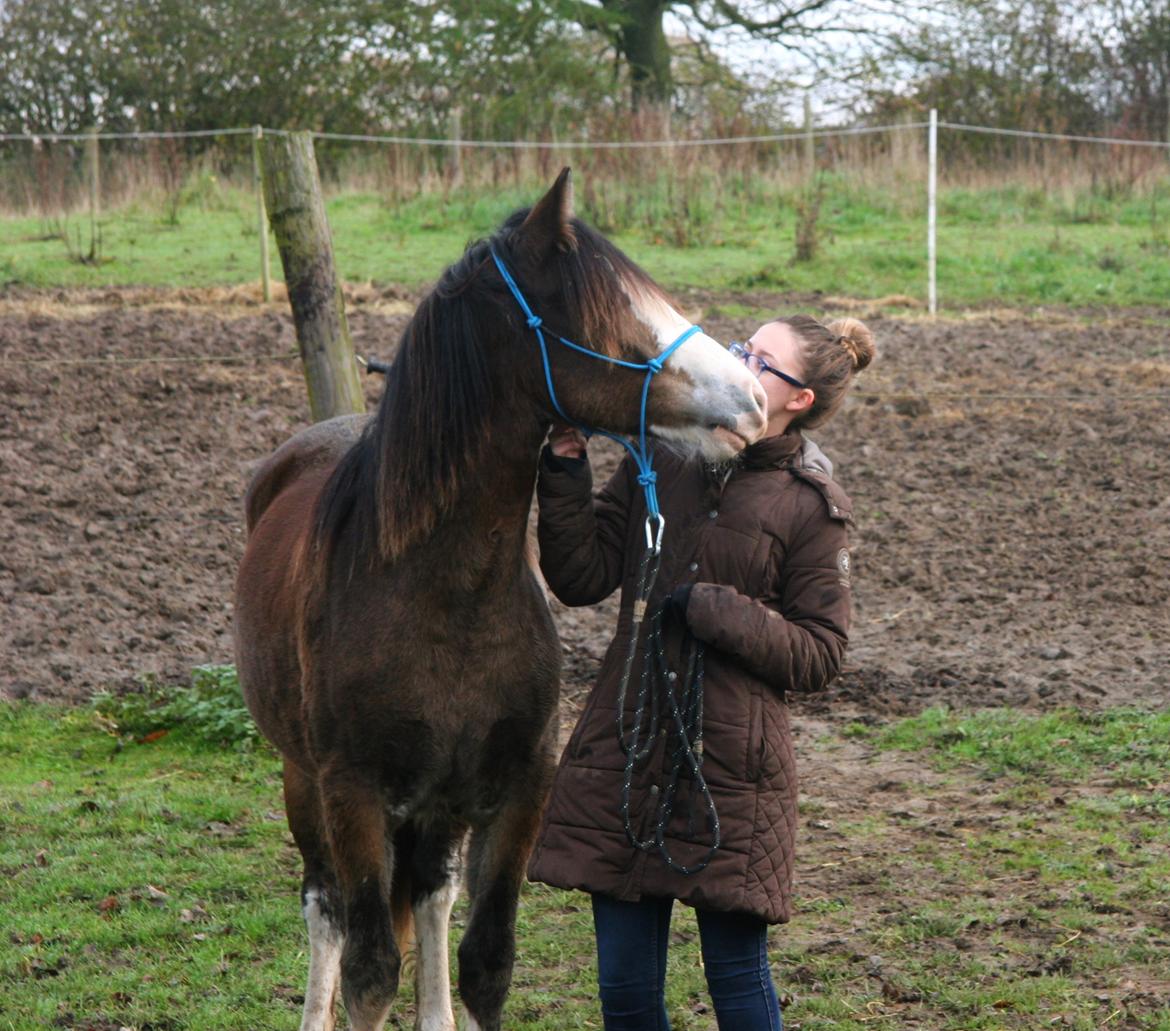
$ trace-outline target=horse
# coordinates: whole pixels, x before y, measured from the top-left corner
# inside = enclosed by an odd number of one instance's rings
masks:
[[[650,391],[641,374],[595,357],[644,363],[663,353],[688,325],[659,286],[605,238],[573,215],[571,178],[567,167],[537,204],[510,216],[491,238],[472,243],[421,302],[402,335],[375,415],[334,418],[299,432],[259,465],[245,493],[247,541],[235,588],[234,632],[238,670],[247,705],[262,733],[281,753],[287,821],[303,859],[302,908],[311,947],[301,1031],[332,1030],[338,986],[352,1029],[375,1031],[383,1026],[397,990],[403,950],[417,936],[417,1029],[454,1030],[447,943],[449,916],[462,879],[466,880],[470,913],[458,953],[458,987],[470,1030],[497,1030],[513,970],[518,895],[552,774],[561,655],[554,623],[528,554],[527,526],[540,450],[556,408],[591,426],[631,435],[639,429],[639,407],[653,437],[718,461],[732,455],[764,432],[766,400],[756,380],[719,343],[697,330],[665,362]],[[532,339],[540,322],[593,351],[554,346],[542,359]],[[522,311],[501,273],[503,261],[540,317]]]

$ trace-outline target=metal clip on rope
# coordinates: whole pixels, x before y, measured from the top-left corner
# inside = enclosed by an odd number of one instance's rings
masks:
[[[655,516],[647,516],[645,523],[645,531],[647,550],[658,556],[661,551],[661,547],[664,534],[665,518],[660,512]]]

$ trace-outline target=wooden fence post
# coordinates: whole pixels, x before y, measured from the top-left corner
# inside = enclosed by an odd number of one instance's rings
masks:
[[[257,226],[259,237],[262,286],[262,295],[264,302],[271,302],[270,267],[268,230],[263,191],[261,149],[262,129],[261,125],[254,125],[252,131],[253,186],[256,197],[257,217]]]
[[[314,421],[366,411],[357,364],[345,319],[343,295],[336,277],[331,239],[310,132],[264,135],[263,181],[267,211],[281,259]]]

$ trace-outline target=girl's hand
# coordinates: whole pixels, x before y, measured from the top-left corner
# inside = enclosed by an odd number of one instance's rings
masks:
[[[581,432],[575,428],[562,423],[554,422],[549,433],[549,444],[553,454],[559,457],[577,459],[585,457],[587,440]]]

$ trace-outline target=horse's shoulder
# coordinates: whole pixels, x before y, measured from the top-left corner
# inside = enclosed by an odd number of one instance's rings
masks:
[[[314,424],[296,433],[256,466],[250,478],[245,497],[246,526],[250,532],[274,499],[308,472],[333,467],[358,439],[369,417],[365,414],[340,416]]]

